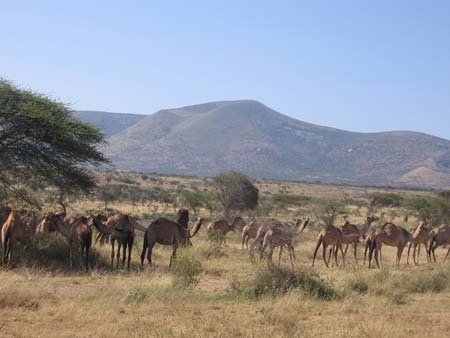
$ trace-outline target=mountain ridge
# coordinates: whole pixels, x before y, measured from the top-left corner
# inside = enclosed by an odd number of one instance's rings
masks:
[[[108,136],[109,145],[103,149],[117,169],[203,176],[209,176],[225,170],[241,170],[256,178],[320,181],[328,183],[415,185],[426,187],[450,186],[450,141],[423,133],[411,131],[396,131],[369,133],[356,132],[321,126],[298,120],[275,111],[254,99],[210,102],[196,105],[160,110],[154,114],[141,116],[136,123],[119,128]]]

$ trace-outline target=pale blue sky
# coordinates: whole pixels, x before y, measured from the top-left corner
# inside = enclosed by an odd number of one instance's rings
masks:
[[[0,0],[0,30],[0,76],[13,81],[18,85],[44,92],[71,104],[74,108],[148,114],[160,109],[218,100],[255,99],[283,113],[309,122],[357,131],[372,131],[407,129],[427,132],[450,139],[450,1],[440,0],[265,1],[13,1]]]

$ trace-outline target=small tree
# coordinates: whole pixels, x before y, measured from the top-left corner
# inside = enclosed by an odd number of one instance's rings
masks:
[[[258,204],[259,193],[258,189],[254,186],[249,177],[242,173],[234,171],[235,172],[223,173],[217,175],[212,178],[214,191],[215,191],[218,200],[223,209],[225,217],[229,217],[230,211],[240,211],[254,209]]]
[[[315,201],[312,210],[316,220],[326,226],[334,225],[336,219],[339,215],[346,214],[346,210],[345,205],[342,201],[334,199],[319,199]]]
[[[442,224],[450,222],[450,204],[446,200],[441,198],[427,197],[414,197],[409,199],[405,203],[405,207],[415,216],[420,220],[436,226]]]

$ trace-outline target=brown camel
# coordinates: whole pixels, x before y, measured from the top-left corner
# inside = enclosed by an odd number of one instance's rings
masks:
[[[127,269],[130,269],[132,246],[133,248],[135,234],[135,230],[138,226],[144,228],[132,217],[125,214],[119,214],[117,215],[108,217],[106,226],[104,223],[105,216],[99,215],[91,218],[93,224],[101,234],[108,236],[110,238],[111,248],[111,269],[114,269],[114,263],[115,243],[117,240],[118,246],[116,257],[116,268],[119,269],[120,253],[122,248],[122,269],[124,266],[127,259]],[[127,248],[128,250],[128,261],[127,258]]]
[[[72,269],[73,265],[73,251],[79,251],[81,256],[82,262],[84,253],[85,267],[87,271],[89,268],[89,253],[92,243],[92,229],[88,218],[83,216],[78,218],[68,218],[65,212],[55,213],[50,212],[42,220],[39,229],[47,229],[48,233],[55,232],[59,232],[62,236],[66,238],[69,244],[69,264]]]
[[[283,247],[286,246],[288,250],[291,266],[294,270],[295,257],[294,244],[293,242],[296,235],[302,233],[307,226],[309,222],[309,218],[302,221],[297,220],[294,228],[280,227],[272,227],[265,233],[261,250],[260,261],[267,246],[269,246],[268,263],[272,266],[272,259],[274,248],[280,247],[278,266],[280,264],[282,252]]]
[[[152,266],[152,250],[155,244],[167,245],[171,245],[173,248],[169,266],[171,266],[176,256],[176,252],[179,245],[185,246],[186,245],[191,245],[190,239],[196,235],[200,229],[204,218],[198,218],[191,229],[184,227],[177,223],[165,218],[159,218],[152,222],[146,231],[144,235],[143,247],[141,255],[141,266],[143,266],[145,257],[147,252],[147,259],[150,266]]]
[[[429,232],[428,228],[426,227],[425,223],[421,222],[412,233],[412,242],[411,240],[408,247],[407,264],[409,264],[409,260],[411,247],[413,247],[413,260],[415,265],[419,264],[418,263],[418,258],[420,255],[420,246],[423,244],[425,248],[426,252],[428,252]],[[427,254],[427,260],[429,260],[428,253]],[[416,250],[417,252],[417,261],[416,258]]]
[[[443,225],[439,227],[434,229],[430,232],[430,238],[429,236],[430,242],[428,252],[429,259],[433,258],[433,261],[436,262],[436,258],[435,253],[436,248],[440,246],[449,245],[450,243],[450,226],[448,225]],[[446,254],[444,259],[444,263],[446,261],[448,257],[450,252],[450,247]]]
[[[228,232],[235,231],[237,225],[238,225],[243,221],[242,217],[236,215],[233,219],[231,224],[229,224],[226,220],[222,219],[215,221],[211,223],[206,227],[209,235],[212,231],[213,231],[217,232],[221,234],[221,244],[227,245],[226,244],[226,236]]]
[[[372,223],[379,220],[376,216],[368,216],[362,229],[360,229],[356,226],[347,221],[340,228],[340,229],[344,236],[342,242],[345,246],[344,252],[344,256],[346,256],[349,245],[352,245],[354,250],[354,256],[356,264],[357,262],[357,250],[359,242],[361,238],[365,239],[368,231]]]
[[[251,232],[246,233],[253,236],[253,233],[256,229],[256,235],[254,235],[254,239],[251,244],[250,251],[250,256],[252,261],[254,261],[254,251],[255,247],[261,252],[262,247],[265,235],[270,229],[275,228],[285,228],[286,231],[290,231],[290,226],[279,221],[279,220],[272,218],[268,218],[270,219],[258,220],[253,223],[249,223],[252,225]],[[247,237],[247,241],[251,237]],[[283,249],[280,247],[280,251]],[[297,221],[294,223],[297,224]],[[281,251],[280,254],[281,257]]]
[[[267,218],[263,219],[256,219],[247,224],[242,230],[242,249],[244,249],[244,243],[246,246],[248,250],[248,242],[251,238],[255,238],[258,234],[258,230],[262,227],[266,229],[262,235],[261,237],[260,235],[261,243],[264,238],[265,231],[267,231],[268,230],[270,226],[275,226],[273,225],[279,224],[281,225],[282,223],[274,218]]]
[[[1,208],[0,206],[0,230],[1,228],[8,218],[9,217],[12,210],[11,208],[6,206],[2,206]]]
[[[326,256],[326,250],[329,245],[335,248],[331,251],[334,252],[334,258],[336,266],[338,266],[337,257],[339,251],[341,252],[343,261],[343,265],[345,266],[345,258],[342,246],[343,235],[340,229],[330,224],[328,224],[319,234],[317,241],[315,250],[313,256],[312,266],[314,267],[315,260],[318,250],[322,244],[323,248],[323,259],[325,264],[328,269],[329,265]]]
[[[395,265],[399,267],[402,254],[405,247],[412,239],[412,235],[405,229],[392,223],[387,223],[381,228],[376,230],[373,238],[370,245],[369,258],[369,268],[371,268],[371,263],[374,252],[375,254],[375,259],[378,269],[380,266],[378,256],[379,253],[383,244],[388,246],[392,246],[397,247],[397,252]]]
[[[104,225],[112,229],[121,219],[122,218],[122,214],[118,214],[114,215],[109,215],[106,217],[106,221],[103,221]],[[110,231],[106,232],[98,232],[95,239],[95,243],[99,242],[101,247],[102,246],[106,243],[110,243]],[[144,227],[139,223],[137,221],[134,217],[130,216],[128,216],[130,221],[130,225],[132,226],[134,230],[138,230],[144,232],[146,231],[146,228]]]
[[[24,244],[25,236],[25,225],[20,218],[16,211],[11,210],[8,217],[2,226],[1,233],[1,237],[3,248],[3,262],[5,265],[9,265],[11,261],[12,247],[17,243]]]

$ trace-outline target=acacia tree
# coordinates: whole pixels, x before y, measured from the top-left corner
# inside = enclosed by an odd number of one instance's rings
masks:
[[[18,198],[27,200],[27,194],[22,192],[22,187],[29,187],[32,182],[40,182],[47,186],[53,187],[66,194],[74,193],[78,191],[88,191],[95,187],[95,182],[88,172],[88,166],[97,166],[109,162],[97,148],[104,143],[104,135],[97,129],[72,117],[71,111],[65,104],[55,101],[44,95],[21,89],[7,81],[0,79],[0,187]]]
[[[252,183],[248,176],[240,172],[233,171],[228,173],[222,173],[212,177],[213,187],[219,202],[223,209],[225,217],[229,217],[230,211],[240,211],[254,209],[258,205],[259,191]]]

